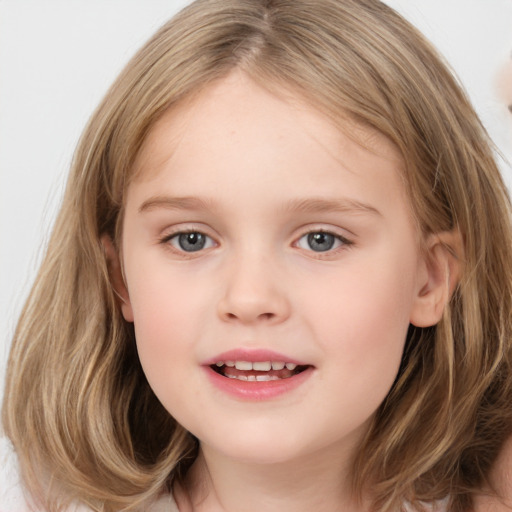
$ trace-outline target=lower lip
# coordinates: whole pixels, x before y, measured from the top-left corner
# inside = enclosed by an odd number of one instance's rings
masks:
[[[306,381],[313,374],[313,367],[309,367],[303,371],[288,378],[270,381],[244,381],[225,377],[215,371],[208,366],[205,369],[209,379],[217,388],[226,393],[239,399],[246,400],[257,401],[268,400],[293,391]]]

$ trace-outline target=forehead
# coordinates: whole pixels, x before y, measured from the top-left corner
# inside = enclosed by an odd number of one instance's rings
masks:
[[[252,146],[261,145],[260,150],[268,150],[271,144],[265,144],[272,135],[282,146],[300,140],[308,147],[312,144],[321,145],[326,153],[337,159],[343,154],[359,152],[361,156],[370,156],[386,160],[399,170],[403,171],[403,160],[396,146],[387,138],[376,130],[355,121],[344,113],[326,115],[310,101],[292,87],[277,86],[271,83],[262,85],[257,83],[242,71],[235,71],[227,76],[190,95],[167,110],[150,130],[137,156],[132,171],[132,176],[136,181],[151,179],[172,162],[180,151],[186,150],[189,142],[200,137],[215,137],[218,151],[228,151],[241,142],[242,137],[251,141]],[[261,126],[270,137],[262,137]],[[201,157],[209,150],[204,146]],[[189,157],[193,159],[196,155],[189,153]],[[224,133],[224,138],[219,137],[220,132]]]

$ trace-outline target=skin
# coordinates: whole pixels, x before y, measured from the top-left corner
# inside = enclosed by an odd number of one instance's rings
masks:
[[[152,129],[136,161],[136,178],[128,188],[120,256],[108,239],[103,239],[112,262],[114,286],[123,299],[122,310],[126,320],[134,323],[140,360],[151,386],[167,410],[200,440],[200,454],[183,487],[174,490],[181,511],[360,511],[367,507],[355,501],[350,488],[350,468],[358,445],[374,413],[390,389],[398,370],[409,323],[424,327],[438,322],[456,277],[456,268],[441,243],[443,234],[425,241],[426,252],[420,250],[420,239],[400,178],[402,160],[395,147],[380,135],[352,124],[345,129],[365,141],[366,149],[347,136],[295,94],[283,90],[278,96],[269,92],[238,71],[208,87],[197,96],[166,113]],[[211,383],[205,362],[230,349],[267,349],[311,365],[307,379],[290,391],[270,399],[248,400],[227,394]],[[182,249],[179,236],[184,230],[205,234],[205,248],[190,253]],[[334,247],[321,252],[309,245],[307,233],[322,231],[334,234]]]

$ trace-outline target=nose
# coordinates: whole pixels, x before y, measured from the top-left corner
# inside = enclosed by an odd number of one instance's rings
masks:
[[[290,314],[290,305],[283,281],[279,277],[279,270],[271,265],[267,260],[253,256],[238,259],[230,264],[227,270],[228,277],[223,284],[223,292],[218,304],[218,315],[224,321],[245,324],[277,324],[286,320]]]

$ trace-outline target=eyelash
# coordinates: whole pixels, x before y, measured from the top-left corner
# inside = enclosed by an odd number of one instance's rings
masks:
[[[352,245],[354,245],[352,241],[340,235],[324,229],[312,229],[301,236],[294,244],[294,245],[298,247],[301,240],[306,239],[308,244],[312,241],[308,238],[312,235],[316,235],[329,236],[333,238],[333,243],[337,242],[340,244],[336,247],[330,247],[324,251],[315,251],[311,249],[302,248],[307,251],[311,252],[320,256],[325,254],[325,256],[335,254],[341,250],[346,249]]]
[[[197,251],[187,251],[181,248],[175,247],[172,243],[173,239],[179,240],[179,237],[184,236],[182,235],[196,234],[206,238],[208,240],[213,241],[213,238],[199,230],[195,229],[185,229],[167,235],[160,239],[160,243],[166,245],[170,245],[173,250],[179,253],[192,257],[196,252],[200,252],[206,248],[202,247]]]
[[[313,229],[303,234],[294,242],[293,246],[318,255],[320,257],[334,254],[353,245],[352,241],[340,235],[324,229]],[[196,229],[191,229],[174,232],[165,236],[159,240],[160,244],[171,246],[172,250],[185,256],[192,257],[197,253],[199,253],[216,245],[214,239],[203,232]],[[187,251],[181,247],[174,246],[171,241],[176,240],[179,245],[179,237],[192,234],[195,234],[206,239],[205,244],[209,244],[210,240],[210,245],[206,247],[202,246],[197,251]],[[319,235],[332,237],[334,244],[338,243],[338,247],[330,247],[323,251],[314,251],[311,247],[307,248],[299,246],[302,239],[307,240],[308,245],[312,243],[311,235]]]

